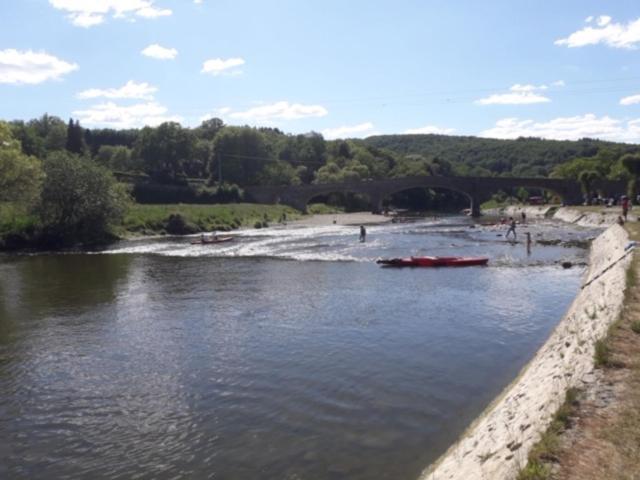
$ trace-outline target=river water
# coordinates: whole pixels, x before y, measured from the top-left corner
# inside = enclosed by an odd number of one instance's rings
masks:
[[[500,227],[472,227],[467,218],[452,218],[368,227],[367,243],[359,243],[357,226],[281,227],[241,232],[231,244],[198,247],[181,238],[122,242],[103,252],[0,256],[0,478],[23,479],[81,478],[94,479],[413,479],[451,443],[468,424],[515,375],[547,337],[577,293],[582,268],[562,269],[557,261],[585,262],[585,249],[535,245],[529,256],[524,245],[505,242]],[[384,269],[374,263],[375,258],[410,254],[489,255],[490,266],[453,269]],[[579,239],[593,237],[596,232],[542,222],[528,227],[534,239]]]

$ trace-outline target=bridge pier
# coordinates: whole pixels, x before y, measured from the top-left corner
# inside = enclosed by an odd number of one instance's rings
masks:
[[[382,213],[382,209],[383,195],[380,193],[375,193],[370,195],[371,212],[374,214],[378,214]]]

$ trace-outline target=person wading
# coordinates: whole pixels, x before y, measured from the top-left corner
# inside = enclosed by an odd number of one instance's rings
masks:
[[[509,238],[510,233],[513,233],[514,239],[515,240],[517,239],[516,228],[516,222],[513,217],[509,217],[509,227],[505,236],[505,238]]]
[[[360,226],[360,232],[359,241],[361,242],[365,242],[366,240],[366,230],[364,226]]]

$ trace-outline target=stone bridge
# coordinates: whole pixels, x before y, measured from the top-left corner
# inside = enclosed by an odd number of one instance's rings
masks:
[[[493,194],[500,190],[508,190],[521,187],[547,190],[561,197],[566,205],[579,205],[584,201],[580,184],[576,180],[565,179],[535,178],[489,177],[417,176],[378,180],[342,183],[335,183],[289,186],[263,186],[245,187],[245,193],[249,200],[266,204],[283,203],[305,212],[307,204],[312,198],[333,193],[354,193],[368,195],[373,212],[380,212],[382,208],[382,201],[386,197],[399,192],[415,188],[431,188],[453,190],[469,197],[471,211],[473,216],[480,216],[480,204],[490,199]],[[608,195],[616,196],[625,192],[626,186],[624,181],[601,181],[594,182],[594,189]]]

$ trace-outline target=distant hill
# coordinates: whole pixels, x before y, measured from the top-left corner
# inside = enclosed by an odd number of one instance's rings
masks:
[[[629,151],[638,151],[640,146],[589,139],[582,139],[578,141],[567,141],[547,140],[536,138],[521,138],[514,140],[505,140],[466,136],[455,136],[428,134],[405,135],[383,135],[369,137],[363,140],[364,144],[372,147],[383,148],[402,155],[416,154],[428,157],[436,157],[451,163],[456,173],[460,175],[487,176],[494,175],[505,176],[532,177],[548,176],[554,166],[565,162],[575,157],[592,157],[602,148],[615,149],[623,153]]]

